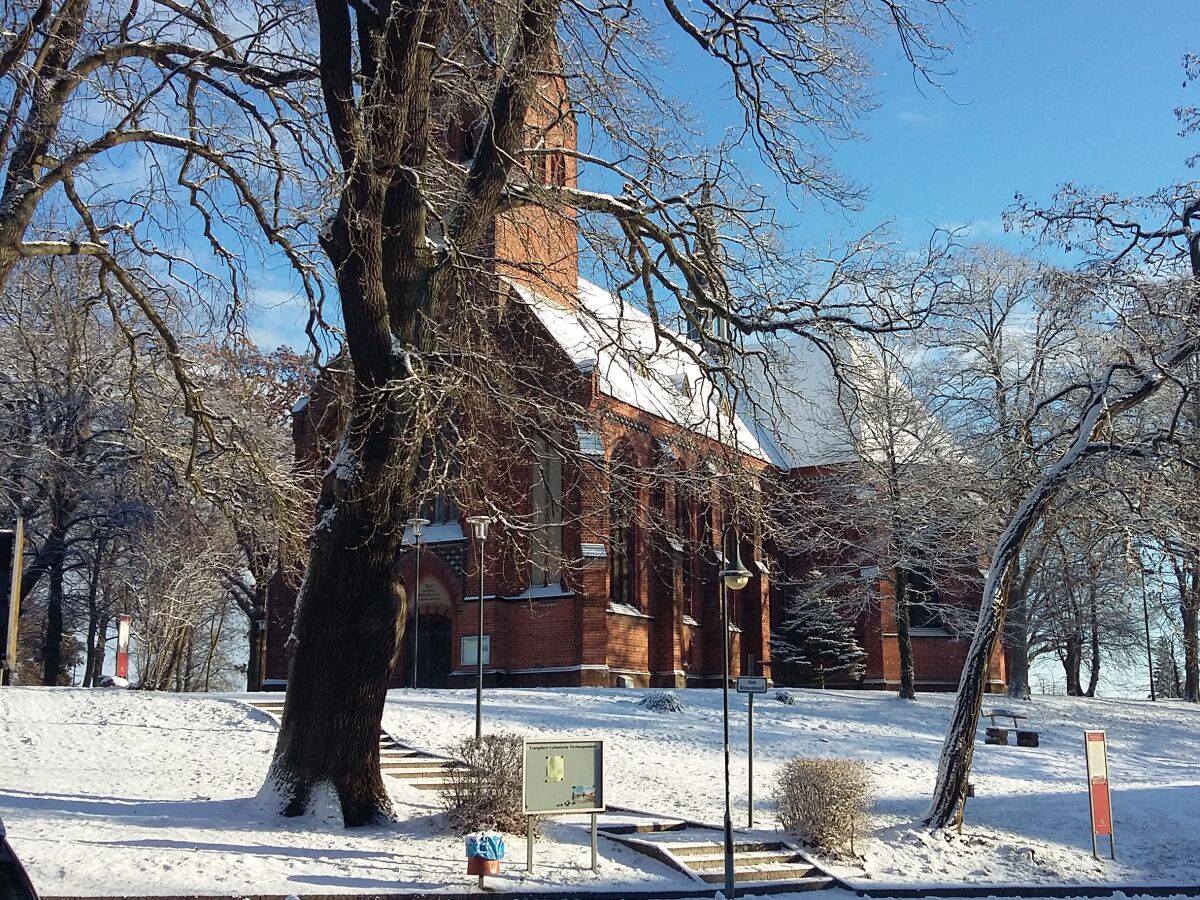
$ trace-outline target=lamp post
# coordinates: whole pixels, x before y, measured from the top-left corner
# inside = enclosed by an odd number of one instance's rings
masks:
[[[477,742],[482,739],[481,721],[483,677],[484,595],[484,551],[490,517],[481,515],[467,517],[478,545],[477,561],[479,572],[479,592],[478,596],[479,610],[479,623],[477,642],[477,672],[475,734]]]
[[[723,704],[724,784],[725,800],[724,825],[724,856],[725,900],[733,900],[734,892],[733,839],[730,786],[730,739],[729,728],[730,630],[728,595],[730,591],[739,591],[746,586],[750,578],[750,573],[744,566],[740,558],[740,541],[734,531],[735,551],[732,567],[721,571],[720,576],[722,580],[721,607],[723,650],[722,698]]]
[[[1153,659],[1151,645],[1150,624],[1147,597],[1144,584],[1144,571],[1143,573],[1143,585],[1142,596],[1146,647],[1148,668],[1150,683],[1150,697],[1151,701],[1156,701],[1156,690],[1154,680],[1154,672]]]
[[[419,600],[421,552],[421,540],[423,526],[430,524],[429,520],[419,517],[412,517],[405,523],[412,529],[415,552],[415,568],[413,602],[413,645],[412,688],[418,687],[419,610],[418,606]]]

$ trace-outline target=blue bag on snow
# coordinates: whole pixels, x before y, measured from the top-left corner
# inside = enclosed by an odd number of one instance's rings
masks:
[[[503,836],[496,832],[476,832],[466,836],[466,854],[467,858],[477,857],[489,860],[503,860],[505,856],[505,845]]]

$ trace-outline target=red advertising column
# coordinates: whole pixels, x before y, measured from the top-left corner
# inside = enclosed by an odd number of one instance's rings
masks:
[[[128,658],[131,618],[127,615],[118,615],[116,670],[116,676],[123,679],[128,679]]]
[[[1085,731],[1084,736],[1092,830],[1093,857],[1098,858],[1096,837],[1109,837],[1111,858],[1115,860],[1115,842],[1113,830],[1111,799],[1107,764],[1106,737],[1104,731]]]

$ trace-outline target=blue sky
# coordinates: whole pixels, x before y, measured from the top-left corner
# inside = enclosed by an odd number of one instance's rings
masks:
[[[1174,108],[1185,103],[1200,105],[1200,83],[1184,89],[1182,59],[1187,51],[1200,53],[1200,4],[1193,2],[1116,2],[1112,0],[980,0],[962,12],[971,33],[958,39],[941,92],[918,90],[908,66],[890,46],[877,55],[879,108],[862,124],[868,140],[839,146],[837,160],[847,174],[870,187],[872,198],[859,223],[892,219],[901,235],[921,234],[930,224],[975,223],[980,240],[997,238],[1001,214],[1016,192],[1043,199],[1065,180],[1125,193],[1144,192],[1195,176],[1183,162],[1200,147],[1179,137]]]
[[[1200,175],[1185,166],[1186,157],[1200,151],[1200,140],[1179,139],[1174,109],[1182,104],[1200,105],[1200,83],[1184,89],[1182,59],[1186,51],[1200,52],[1200,2],[1179,0],[1138,3],[1109,0],[981,0],[959,8],[968,33],[954,36],[955,52],[942,65],[941,91],[918,82],[892,42],[875,53],[878,75],[873,83],[878,107],[860,123],[864,141],[835,143],[828,149],[838,169],[871,192],[864,210],[852,214],[820,207],[805,211],[802,218],[809,240],[821,243],[831,232],[849,236],[890,220],[898,238],[922,244],[934,226],[972,226],[972,239],[1020,247],[1020,238],[1002,233],[1001,216],[1016,192],[1043,200],[1066,180],[1124,193],[1139,193]],[[288,289],[267,279],[262,294],[269,306],[255,317],[255,334],[266,347],[285,341],[302,346],[305,314]],[[714,96],[699,67],[684,54],[668,77],[700,110],[707,104],[717,120],[729,114],[732,105]]]

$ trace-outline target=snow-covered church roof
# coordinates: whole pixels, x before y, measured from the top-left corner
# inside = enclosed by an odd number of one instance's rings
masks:
[[[941,444],[945,436],[936,422],[881,365],[878,358],[864,345],[842,342],[835,352],[839,373],[819,345],[800,336],[789,335],[747,345],[741,359],[742,377],[725,389],[730,403],[721,403],[717,385],[702,363],[705,354],[695,342],[653,321],[647,313],[586,280],[579,279],[578,308],[570,309],[514,281],[508,282],[564,352],[581,371],[595,372],[601,393],[786,470],[881,455],[887,442],[897,442],[902,452],[924,452],[926,443]],[[901,429],[880,426],[882,395],[891,395],[888,408],[905,410]]]
[[[870,463],[882,463],[891,455],[901,464],[935,464],[958,451],[939,420],[913,394],[894,366],[887,366],[885,357],[861,340],[841,337],[820,343],[791,333],[747,346],[740,362],[750,398],[746,415],[768,431],[778,454],[775,464],[788,469],[861,460]]]
[[[601,393],[696,433],[711,438],[765,461],[776,462],[774,448],[765,443],[760,429],[721,403],[715,384],[701,364],[702,352],[694,342],[653,322],[648,314],[584,279],[579,279],[578,307],[572,310],[512,280],[511,286],[580,371],[595,372]]]

